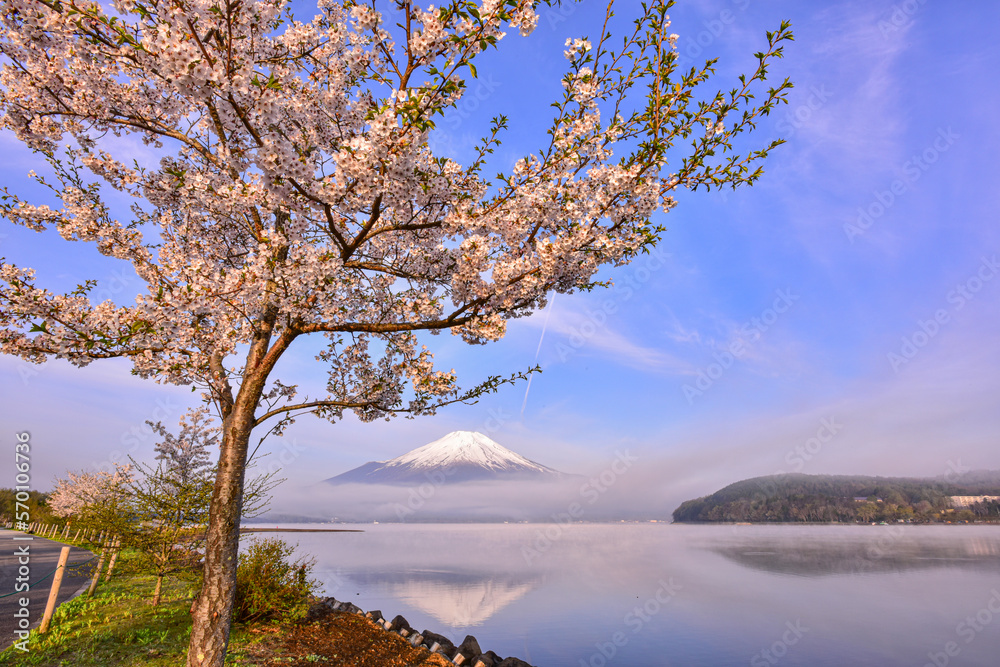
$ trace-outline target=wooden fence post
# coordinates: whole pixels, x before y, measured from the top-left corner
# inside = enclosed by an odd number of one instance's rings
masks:
[[[38,633],[42,634],[46,632],[50,625],[52,615],[55,608],[63,576],[70,551],[70,547],[66,546],[61,549],[56,571],[55,571],[50,593],[44,613],[41,625],[38,629]]]
[[[93,596],[100,578],[107,552],[107,547],[101,549],[102,550],[87,593],[89,597]]]
[[[112,542],[112,547],[111,558],[109,562],[108,570],[105,577],[105,581],[110,580],[118,555],[120,548],[120,539],[116,538]]]

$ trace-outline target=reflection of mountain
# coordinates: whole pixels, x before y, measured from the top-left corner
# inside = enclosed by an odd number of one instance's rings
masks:
[[[362,584],[382,586],[387,593],[424,612],[450,627],[465,627],[481,625],[501,609],[523,597],[543,583],[540,577],[519,576],[511,574],[495,575],[460,573],[440,571],[412,571],[403,573],[353,573],[349,576]]]
[[[879,531],[868,542],[852,541],[841,543],[827,541],[796,543],[786,539],[756,539],[736,545],[719,545],[708,549],[747,568],[782,574],[806,577],[904,571],[937,568],[950,568],[1000,572],[1000,544],[993,540],[967,538],[960,541],[912,542],[905,538],[905,531],[895,532]]]

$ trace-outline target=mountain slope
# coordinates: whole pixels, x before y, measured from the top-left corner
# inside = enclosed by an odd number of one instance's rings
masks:
[[[413,484],[505,479],[557,479],[563,476],[560,472],[532,461],[502,446],[481,433],[468,431],[455,431],[442,438],[387,461],[374,461],[324,481],[329,484],[360,483],[387,484]]]
[[[1000,471],[971,471],[932,478],[901,478],[839,475],[809,475],[798,473],[752,478],[731,484],[708,496],[683,502],[673,513],[674,522],[734,521],[741,522],[831,521],[852,522],[913,520],[918,521],[948,520],[952,518],[951,496],[1000,496]],[[996,515],[996,508],[985,507],[977,508],[985,519]]]

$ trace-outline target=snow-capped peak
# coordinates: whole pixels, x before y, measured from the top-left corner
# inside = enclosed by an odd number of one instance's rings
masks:
[[[564,474],[535,462],[505,448],[481,433],[468,431],[456,431],[396,458],[386,461],[372,461],[325,481],[332,484],[360,483],[413,484],[475,481],[509,479],[561,479]]]
[[[532,470],[542,472],[554,472],[553,470],[529,460],[522,456],[502,446],[483,434],[471,431],[454,431],[437,440],[384,463],[384,467],[404,466],[412,468],[435,468],[459,464],[471,464],[498,471],[511,470]]]

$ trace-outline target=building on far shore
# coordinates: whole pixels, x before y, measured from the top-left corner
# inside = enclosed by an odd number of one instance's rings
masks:
[[[951,496],[950,499],[952,507],[960,509],[967,508],[976,503],[988,501],[1000,501],[1000,496],[994,496],[980,495],[978,496]]]

